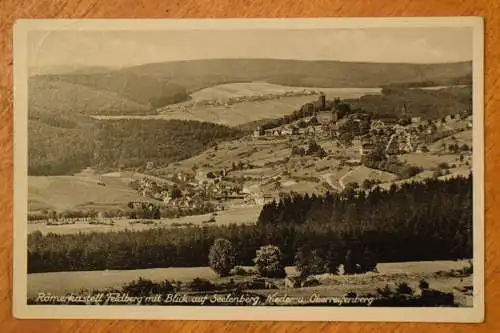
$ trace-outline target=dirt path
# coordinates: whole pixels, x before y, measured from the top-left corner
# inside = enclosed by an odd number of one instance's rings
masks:
[[[343,190],[345,189],[345,185],[344,182],[345,178],[346,178],[359,168],[360,167],[355,167],[355,168],[351,170],[346,173],[341,177],[339,178],[338,182]]]

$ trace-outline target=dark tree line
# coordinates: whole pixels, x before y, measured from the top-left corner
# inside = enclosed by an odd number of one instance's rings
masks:
[[[28,238],[28,273],[75,270],[128,269],[178,266],[208,266],[209,248],[218,237],[230,240],[236,253],[235,265],[252,265],[257,248],[270,244],[280,247],[285,265],[295,265],[298,249],[310,249],[324,254],[326,262],[338,263],[343,260],[353,267],[362,264],[368,253],[379,262],[434,260],[447,260],[472,257],[472,176],[444,181],[436,180],[404,185],[398,189],[395,185],[388,191],[377,189],[367,195],[353,191],[341,195],[333,194],[322,196],[294,196],[264,206],[257,225],[237,225],[167,229],[160,228],[141,231],[128,231],[66,235],[31,233]]]
[[[131,203],[127,206],[96,211],[96,209],[66,210],[58,212],[54,210],[44,210],[36,212],[28,213],[27,217],[28,221],[44,221],[58,223],[70,221],[72,222],[79,221],[91,221],[98,218],[113,219],[127,218],[130,219],[148,219],[146,220],[165,218],[176,218],[184,216],[199,215],[215,212],[216,208],[215,204],[208,202],[201,202],[195,207],[172,207],[144,202],[139,205]]]
[[[472,175],[467,178],[458,178],[445,181],[430,180],[420,183],[405,184],[400,187],[394,185],[387,191],[377,187],[367,194],[363,191],[349,190],[339,194],[329,194],[322,196],[297,195],[285,197],[279,202],[274,202],[264,205],[258,221],[259,226],[279,226],[288,227],[299,226],[301,231],[310,230],[319,234],[302,243],[301,247],[309,251],[316,251],[316,257],[327,263],[341,263],[355,267],[368,257],[377,258],[378,261],[404,261],[466,258],[472,256]],[[346,255],[351,257],[353,263],[347,262]],[[337,256],[328,259],[332,255]]]
[[[380,114],[389,114],[397,116],[401,116],[401,107],[405,104],[411,116],[419,116],[425,119],[439,119],[449,114],[453,114],[465,110],[472,110],[472,89],[470,85],[466,87],[452,87],[435,90],[413,89],[409,89],[405,87],[389,88],[382,89],[382,95],[366,95],[356,99],[345,100],[354,108],[359,108],[371,112],[375,115]]]

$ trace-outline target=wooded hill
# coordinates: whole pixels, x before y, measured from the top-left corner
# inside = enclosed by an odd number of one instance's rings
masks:
[[[160,77],[168,77],[178,84],[191,91],[217,84],[233,82],[265,81],[271,83],[291,86],[320,87],[380,87],[391,84],[423,82],[430,81],[441,83],[453,78],[472,75],[472,62],[466,62],[443,64],[372,63],[349,62],[331,61],[312,61],[269,59],[210,59],[208,60],[182,61],[150,64],[123,69],[123,72]]]
[[[188,100],[192,92],[218,84],[240,82],[262,81],[289,86],[318,87],[380,87],[390,85],[431,83],[435,85],[445,85],[458,79],[471,81],[472,66],[471,62],[444,64],[361,63],[330,61],[308,61],[265,59],[215,59],[156,63],[115,70],[100,70],[80,68],[76,72],[36,75],[29,79],[30,112],[41,110],[52,112],[95,114],[141,114],[154,113],[156,108],[175,103]]]
[[[347,100],[344,102],[349,103],[352,109],[361,109],[376,115],[384,114],[385,115],[391,114],[400,117],[402,116],[401,109],[405,105],[407,115],[423,117],[421,119],[439,119],[451,114],[455,114],[466,111],[472,115],[472,86],[443,88],[435,90],[413,89],[398,87],[384,88],[381,95],[365,95],[360,98]]]
[[[76,127],[72,127],[73,123],[55,118],[51,122],[63,123],[67,127],[51,126],[46,121],[34,120],[29,121],[29,146],[28,175],[59,175],[77,172],[87,167],[95,167],[103,170],[121,168],[144,168],[147,162],[153,162],[155,166],[161,166],[196,155],[222,140],[231,140],[240,137],[246,133],[235,129],[217,124],[192,121],[168,120],[126,120],[92,121],[79,122]]]
[[[259,59],[223,59],[174,62],[151,64],[116,70],[108,69],[80,68],[75,72],[31,76],[29,82],[29,175],[69,174],[89,166],[98,166],[103,168],[126,167],[136,167],[152,160],[161,165],[197,154],[217,141],[236,138],[246,131],[210,124],[199,125],[194,122],[137,121],[108,122],[102,126],[85,115],[98,114],[154,114],[156,108],[188,99],[191,92],[217,84],[232,82],[265,81],[278,84],[315,87],[378,87],[390,85],[430,82],[434,84],[448,83],[455,78],[466,78],[471,76],[471,62],[447,64],[397,64],[353,63],[329,61],[306,61]],[[377,113],[395,109],[395,105],[406,103],[410,111],[417,109],[420,115],[433,115],[436,111],[435,105],[439,105],[437,112],[457,111],[470,103],[472,93],[445,94],[441,91],[433,92],[406,91],[378,96],[367,96],[352,102],[352,106]]]

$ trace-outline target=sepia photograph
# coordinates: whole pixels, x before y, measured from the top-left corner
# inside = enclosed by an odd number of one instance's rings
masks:
[[[434,18],[135,20],[19,20],[14,29],[14,316],[25,318],[360,321],[480,322],[484,319],[483,20],[477,17]]]

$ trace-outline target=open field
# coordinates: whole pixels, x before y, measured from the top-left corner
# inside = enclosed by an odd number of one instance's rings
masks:
[[[140,220],[122,219],[107,219],[103,222],[109,223],[113,221],[114,225],[96,224],[91,224],[80,222],[74,224],[52,225],[47,225],[44,223],[28,223],[27,229],[28,233],[39,231],[43,233],[70,234],[85,232],[108,232],[126,230],[137,231],[154,228],[175,228],[174,224],[186,224],[191,223],[195,226],[200,226],[205,224],[202,222],[209,220],[212,214],[205,214],[201,215],[196,215],[167,219],[167,218],[155,220],[151,224],[135,223]],[[227,210],[217,212],[217,216],[215,216],[216,222],[208,225],[246,224],[255,224],[261,210],[261,206],[256,205],[254,206],[232,207]]]
[[[399,159],[406,161],[408,164],[421,167],[425,170],[431,170],[437,168],[439,164],[446,163],[450,166],[454,164],[459,165],[464,163],[460,163],[458,154],[447,154],[439,155],[441,154],[424,153],[409,153],[411,154],[406,154]]]
[[[233,126],[241,125],[250,122],[270,118],[278,118],[290,114],[300,106],[312,100],[311,96],[297,96],[293,97],[286,97],[281,99],[256,102],[245,102],[231,105],[227,107],[221,106],[194,106],[189,109],[172,107],[167,111],[163,110],[159,115],[135,116],[129,115],[101,115],[91,116],[95,119],[103,120],[126,119],[158,119],[169,120],[173,119],[199,121],[211,122],[224,125]]]
[[[356,183],[361,186],[365,179],[377,180],[381,182],[391,182],[395,180],[397,176],[391,173],[374,169],[369,168],[365,166],[358,166],[352,170],[349,174],[344,175],[341,180],[344,185],[351,183]]]
[[[173,182],[163,179],[137,172],[120,171],[103,174],[97,174],[89,168],[77,174],[70,176],[28,176],[28,185],[29,211],[36,211],[44,209],[53,209],[58,210],[82,208],[99,210],[99,208],[115,208],[123,206],[132,201],[147,201],[156,202],[155,200],[141,197],[128,185],[132,180],[139,180],[146,176],[162,183],[173,184]]]
[[[213,270],[208,267],[187,267],[183,268],[173,267],[171,268],[165,268],[134,270],[120,270],[98,271],[79,272],[37,273],[28,275],[28,295],[34,295],[38,292],[49,292],[59,294],[66,292],[77,292],[82,289],[98,289],[110,287],[119,287],[140,277],[154,281],[162,281],[166,279],[185,281],[189,281],[197,277],[213,280],[217,279],[217,275]],[[59,283],[51,283],[56,279]]]
[[[453,269],[460,269],[467,266],[467,261],[431,261],[427,262],[381,263],[377,265],[378,273],[371,272],[357,275],[335,275],[325,274],[317,276],[322,285],[314,287],[287,289],[287,294],[296,296],[317,293],[326,296],[341,296],[352,291],[359,293],[374,293],[377,287],[383,288],[387,284],[392,284],[398,282],[406,282],[415,290],[420,279],[425,279],[429,282],[431,287],[443,291],[453,291],[453,287],[472,285],[472,277],[460,279],[447,276],[437,275],[438,272],[447,272]],[[109,287],[118,288],[140,277],[156,282],[160,282],[164,280],[188,282],[197,277],[206,279],[216,282],[220,279],[210,267],[171,267],[165,268],[130,270],[121,270],[76,272],[37,273],[28,275],[28,296],[34,296],[39,292],[58,294],[69,292],[77,292],[83,289],[103,289]],[[287,275],[297,275],[295,267],[286,267]],[[467,299],[461,295],[465,299],[461,300],[466,306],[471,299]],[[275,290],[259,291],[264,294],[275,292]],[[59,281],[56,285],[50,282],[55,280]]]
[[[430,151],[437,151],[435,152],[443,151],[443,145],[449,146],[451,144],[457,144],[459,147],[465,144],[472,148],[472,129],[466,130],[439,140],[433,143],[428,147]]]
[[[231,126],[236,126],[263,119],[278,118],[290,114],[304,104],[316,100],[317,96],[313,95],[297,96],[287,96],[274,99],[258,101],[244,101],[226,106],[222,105],[197,105],[201,101],[225,99],[229,97],[243,98],[267,94],[279,94],[287,92],[294,92],[307,90],[322,91],[329,98],[358,98],[367,94],[380,94],[381,89],[377,88],[331,88],[291,87],[259,82],[251,82],[247,83],[235,83],[218,85],[195,92],[191,95],[192,100],[171,105],[159,110],[160,114],[140,116],[128,115],[100,115],[92,116],[96,119],[175,119],[205,121]]]
[[[244,82],[242,83],[230,83],[217,85],[199,90],[191,94],[191,102],[215,99],[216,100],[224,100],[230,97],[241,97],[258,96],[264,94],[281,94],[287,92],[302,92],[305,90],[314,91],[318,89],[308,88],[292,87],[264,82]]]
[[[316,93],[323,92],[327,97],[332,99],[336,97],[343,98],[356,98],[368,94],[381,94],[381,88],[326,88],[304,87],[294,87],[264,82],[247,82],[243,83],[234,83],[217,85],[197,91],[191,94],[192,101],[178,104],[183,104],[194,103],[205,100],[223,100],[232,97],[243,97],[260,96],[265,94],[276,95],[287,93],[292,93],[309,92]],[[313,99],[314,95],[309,98]]]
[[[139,197],[135,191],[129,187],[127,178],[107,177],[102,177],[90,175],[80,176],[28,176],[28,193],[29,205],[28,210],[33,211],[43,209],[53,209],[57,210],[72,209],[81,206],[85,206],[90,208],[94,205],[116,206],[125,205],[131,201],[148,201],[143,198]]]

